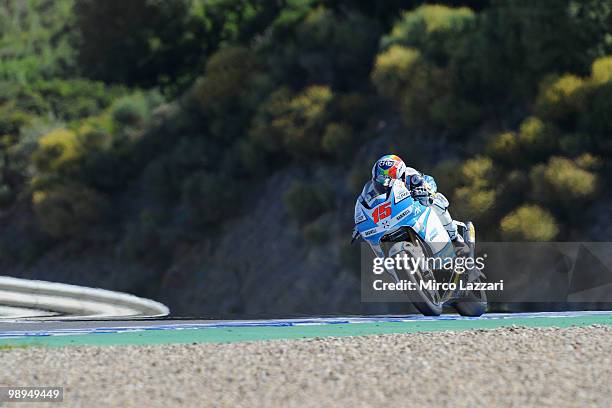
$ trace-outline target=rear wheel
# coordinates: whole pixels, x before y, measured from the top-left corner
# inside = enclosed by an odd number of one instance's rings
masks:
[[[466,301],[465,300],[459,301],[455,304],[455,308],[461,316],[472,317],[478,317],[485,313],[487,308],[486,295],[483,293],[485,300],[484,302],[474,300]]]
[[[475,290],[477,291],[464,292],[462,297],[456,301],[453,305],[459,314],[463,316],[474,317],[478,317],[485,313],[487,308],[487,298],[485,290]],[[480,277],[473,282],[481,282]]]

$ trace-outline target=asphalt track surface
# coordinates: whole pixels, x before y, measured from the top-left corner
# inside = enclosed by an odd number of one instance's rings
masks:
[[[242,320],[168,320],[96,321],[0,321],[0,346],[27,345],[56,347],[90,345],[129,345],[209,343],[226,343],[267,340],[357,336],[369,335],[492,329],[512,326],[535,327],[564,327],[595,325],[612,325],[612,311],[581,311],[577,312],[546,312],[542,313],[486,314],[479,318],[471,318],[454,315],[443,315],[439,317],[428,317],[417,315],[351,316],[301,318],[295,319]]]

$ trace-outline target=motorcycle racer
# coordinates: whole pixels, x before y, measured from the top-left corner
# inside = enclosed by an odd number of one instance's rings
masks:
[[[387,194],[395,182],[405,183],[412,197],[423,205],[432,207],[448,234],[458,255],[462,255],[466,248],[466,244],[463,238],[457,231],[457,227],[448,210],[449,202],[443,194],[437,191],[437,185],[433,177],[422,173],[411,167],[407,167],[399,156],[390,154],[383,156],[376,161],[372,169],[372,178],[365,185],[360,195],[365,199]]]

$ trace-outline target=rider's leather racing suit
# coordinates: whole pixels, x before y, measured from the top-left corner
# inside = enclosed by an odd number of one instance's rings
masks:
[[[437,191],[437,185],[433,177],[422,173],[411,167],[406,167],[406,173],[405,180],[398,179],[396,182],[405,182],[406,186],[414,198],[424,205],[431,206],[433,210],[439,218],[447,232],[456,249],[460,249],[464,245],[462,237],[457,232],[457,225],[453,220],[448,210],[449,202],[447,198],[441,193]],[[371,179],[365,185],[362,191],[361,196],[365,202],[368,202],[379,194],[374,190]],[[372,248],[379,255],[380,248]]]

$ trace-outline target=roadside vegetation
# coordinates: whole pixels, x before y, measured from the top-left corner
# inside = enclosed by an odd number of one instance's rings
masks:
[[[312,175],[317,167],[336,168],[344,175],[339,191],[321,176],[299,178],[283,197],[288,213],[313,243],[328,239],[320,220],[337,210],[334,194],[351,198],[368,175],[370,163],[353,158],[367,156],[369,142],[386,139],[411,164],[438,177],[438,184],[451,200],[456,218],[473,218],[483,239],[542,240],[591,239],[579,209],[610,198],[612,133],[612,9],[606,0],[485,1],[389,2],[350,1],[148,0],[12,0],[0,4],[0,226],[0,258],[14,262],[33,262],[58,244],[78,248],[112,248],[116,256],[141,262],[164,262],[182,244],[218,233],[227,219],[241,214],[248,196],[274,174],[292,166]],[[420,149],[426,144],[446,146],[435,161],[422,162]],[[350,234],[350,215],[345,223]]]

